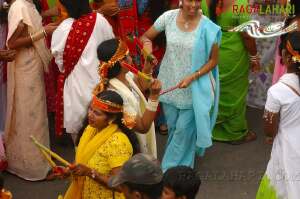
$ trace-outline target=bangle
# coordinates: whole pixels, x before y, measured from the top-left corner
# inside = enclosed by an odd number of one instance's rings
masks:
[[[47,37],[47,33],[43,27],[42,32],[43,32],[45,37]]]
[[[249,55],[250,59],[251,62],[255,62],[259,60],[259,58],[258,53],[255,55]]]
[[[155,112],[157,111],[157,108],[159,104],[159,101],[158,100],[154,100],[148,99],[148,102],[146,106],[146,109],[150,111]]]
[[[30,34],[30,37],[32,41],[33,42],[37,41],[43,38],[44,38],[44,34],[43,30],[41,30],[32,34]]]
[[[193,81],[197,79],[201,76],[201,71],[200,70],[194,73],[197,73],[195,74],[194,74]]]
[[[152,77],[153,73],[153,71],[152,71],[148,73],[143,73],[145,74]]]
[[[197,70],[198,78],[202,76],[200,69],[198,72]]]

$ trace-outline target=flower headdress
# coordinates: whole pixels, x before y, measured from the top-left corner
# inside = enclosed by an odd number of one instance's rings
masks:
[[[99,66],[98,71],[100,77],[100,81],[99,85],[95,88],[94,93],[96,95],[102,91],[106,89],[105,88],[109,81],[107,77],[108,76],[108,72],[110,68],[114,67],[115,64],[123,59],[129,54],[129,50],[127,44],[121,40],[119,40],[119,44],[117,50],[113,56],[112,55],[111,59],[106,62],[102,61]]]
[[[113,67],[118,62],[122,60],[129,54],[129,50],[127,44],[121,40],[119,38],[119,43],[118,48],[115,53],[109,61],[105,62],[101,62],[99,66],[98,71],[100,78],[100,82],[93,92],[94,96],[92,100],[92,104],[99,108],[101,110],[111,113],[118,113],[123,112],[123,117],[122,122],[127,128],[132,129],[136,124],[136,117],[130,114],[123,110],[123,106],[107,101],[99,99],[95,96],[97,95],[104,90],[105,90],[107,85],[109,81],[107,77],[109,69]]]

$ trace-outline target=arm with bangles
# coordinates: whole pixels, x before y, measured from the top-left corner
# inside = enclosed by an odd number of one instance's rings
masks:
[[[193,81],[199,78],[203,75],[209,72],[217,65],[218,61],[218,54],[219,48],[217,43],[213,44],[210,56],[210,58],[206,64],[199,70],[185,78],[178,84],[179,88],[185,88],[189,86]],[[152,41],[157,37],[160,32],[155,29],[153,25],[141,38],[141,40],[143,44],[144,49],[149,52],[152,53]]]
[[[16,30],[8,41],[8,43],[7,45],[9,49],[16,49],[24,47],[31,47],[34,42],[44,38],[46,35],[51,34],[56,28],[57,27],[50,24],[49,24],[40,30],[32,34],[28,33],[28,26],[22,22],[20,22]]]
[[[260,61],[259,59],[257,50],[256,45],[255,39],[251,37],[245,32],[243,32],[242,34],[241,32],[242,39],[243,37],[244,44],[249,54],[251,67],[252,72],[259,72],[260,68]]]
[[[136,126],[135,124],[134,130],[139,133],[144,134],[148,132],[156,116],[156,113],[159,102],[159,100],[158,102],[159,96],[162,86],[160,81],[156,79],[154,79],[154,80],[151,84],[150,90],[150,94],[146,106],[145,112],[144,112],[142,117],[136,117],[136,122],[135,120]]]
[[[135,75],[134,80],[134,81],[137,85],[139,88],[143,93],[150,89],[151,85],[152,82],[147,79],[145,79],[145,78],[138,75]],[[142,72],[150,77],[152,77],[153,69],[154,66],[150,62],[146,60],[144,66],[142,70]]]
[[[59,175],[56,176],[57,178],[62,179],[70,177],[71,175],[80,176],[85,176],[90,178],[102,185],[110,189],[111,189],[108,185],[109,180],[111,176],[116,175],[119,171],[121,167],[117,167],[112,169],[111,171],[111,175],[105,175],[101,174],[94,169],[82,164],[75,164],[70,167],[66,167],[68,168],[63,167],[64,172]],[[119,189],[115,189],[116,191],[121,192]]]

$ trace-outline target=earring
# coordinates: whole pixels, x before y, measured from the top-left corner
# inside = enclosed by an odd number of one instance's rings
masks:
[[[179,0],[179,8],[182,8],[183,5],[181,4],[183,4],[182,1],[183,0]]]

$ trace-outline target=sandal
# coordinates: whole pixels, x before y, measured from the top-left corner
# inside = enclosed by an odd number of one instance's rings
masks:
[[[248,131],[248,132],[242,139],[234,141],[228,142],[229,144],[234,145],[239,145],[251,142],[256,140],[257,138],[257,137],[256,133],[252,132],[253,131]]]
[[[166,124],[163,124],[159,126],[159,130],[158,131],[160,135],[168,135],[168,128]]]

